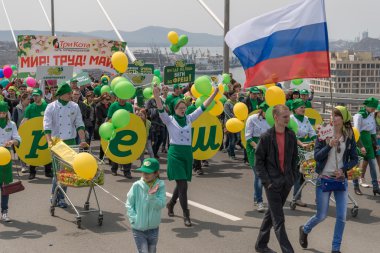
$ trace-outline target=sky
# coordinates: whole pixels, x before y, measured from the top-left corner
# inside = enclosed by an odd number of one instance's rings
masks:
[[[219,35],[223,35],[223,30],[202,7],[197,0],[100,0],[118,30],[126,31],[134,31],[146,26],[159,26],[182,29],[191,32],[201,32]],[[378,13],[380,6],[380,0],[325,0],[329,34],[330,40],[344,39],[352,41],[364,31],[368,31],[370,37],[380,38],[380,17]],[[102,12],[96,0],[55,0],[55,28],[59,31],[85,32],[97,30],[112,30],[111,26]],[[14,30],[50,30],[49,26],[38,0],[3,0],[11,20],[12,25]],[[230,0],[230,28],[250,19],[295,1],[293,0]],[[211,10],[223,21],[224,9],[224,0],[204,0]],[[3,7],[0,0],[0,30],[10,30]],[[50,18],[50,0],[40,0],[44,6]]]

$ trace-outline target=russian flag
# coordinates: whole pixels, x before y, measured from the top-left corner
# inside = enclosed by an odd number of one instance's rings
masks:
[[[295,3],[247,21],[244,23],[235,27],[226,34],[225,41],[230,48],[240,61],[246,73],[246,81],[244,86],[247,87],[260,85],[299,78],[319,78],[330,77],[330,69],[327,27],[324,4],[324,0],[300,0]]]

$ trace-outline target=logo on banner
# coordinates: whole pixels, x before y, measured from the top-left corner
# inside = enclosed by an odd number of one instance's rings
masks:
[[[139,158],[142,153],[145,149],[147,138],[146,127],[144,123],[141,118],[133,114],[130,114],[130,122],[127,126],[123,128],[117,129],[115,135],[113,139],[109,141],[102,139],[101,142],[102,147],[105,152],[106,156],[114,162],[121,164],[127,164],[131,163]]]
[[[212,158],[218,151],[222,143],[223,135],[222,126],[218,118],[207,113],[203,113],[197,120],[192,123],[192,142],[193,158],[199,160],[204,160]]]
[[[43,117],[37,117],[26,121],[19,127],[18,131],[22,141],[19,147],[16,147],[16,152],[20,159],[27,164],[34,166],[43,166],[47,164],[51,163],[51,156],[46,139],[43,128]]]

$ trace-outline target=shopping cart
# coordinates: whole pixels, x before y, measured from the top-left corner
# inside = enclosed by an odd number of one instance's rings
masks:
[[[299,160],[298,165],[299,163],[300,171],[302,173],[305,180],[304,181],[300,188],[297,192],[293,197],[292,201],[290,202],[290,206],[291,210],[296,210],[296,201],[300,195],[304,187],[308,184],[312,184],[313,186],[317,186],[317,182],[319,175],[315,171],[315,166],[316,164],[314,158],[314,150],[306,150],[300,147],[298,148]],[[350,201],[348,204],[352,204],[353,206],[351,210],[351,216],[355,218],[358,214],[359,208],[358,204],[352,196],[348,192],[348,197]],[[335,200],[332,194],[329,199],[335,203]]]
[[[54,191],[51,202],[50,211],[51,216],[55,216],[55,207],[57,206],[58,198],[59,193],[63,194],[71,206],[74,210],[76,214],[76,223],[78,228],[81,228],[82,215],[81,214],[93,212],[98,212],[98,225],[102,227],[103,221],[103,214],[100,208],[98,199],[96,193],[95,188],[95,184],[102,185],[104,184],[104,171],[99,168],[99,166],[95,176],[92,180],[88,180],[78,177],[75,173],[71,163],[67,157],[72,157],[76,154],[80,152],[87,152],[92,153],[90,148],[86,150],[78,146],[67,146],[72,150],[69,150],[69,155],[66,151],[66,157],[61,157],[55,150],[51,149],[52,161],[52,165],[53,173],[57,183],[57,186]],[[89,187],[89,190],[83,211],[79,211],[75,206],[64,189],[64,187]],[[97,209],[90,209],[90,205],[89,201],[93,191],[97,206]]]

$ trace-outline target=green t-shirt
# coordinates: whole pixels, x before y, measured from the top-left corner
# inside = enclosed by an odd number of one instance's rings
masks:
[[[29,104],[25,110],[24,114],[24,118],[30,119],[41,116],[44,116],[44,111],[46,110],[47,104],[47,103],[43,101],[41,105],[37,105],[36,103]]]
[[[305,103],[305,108],[312,108],[312,105],[310,101],[308,99]]]
[[[115,102],[113,103],[112,103],[108,110],[107,118],[110,119],[111,119],[113,115],[116,111],[120,109],[124,109],[130,112],[131,113],[133,113],[133,109],[132,104],[128,102],[123,106],[120,105],[119,102]]]

